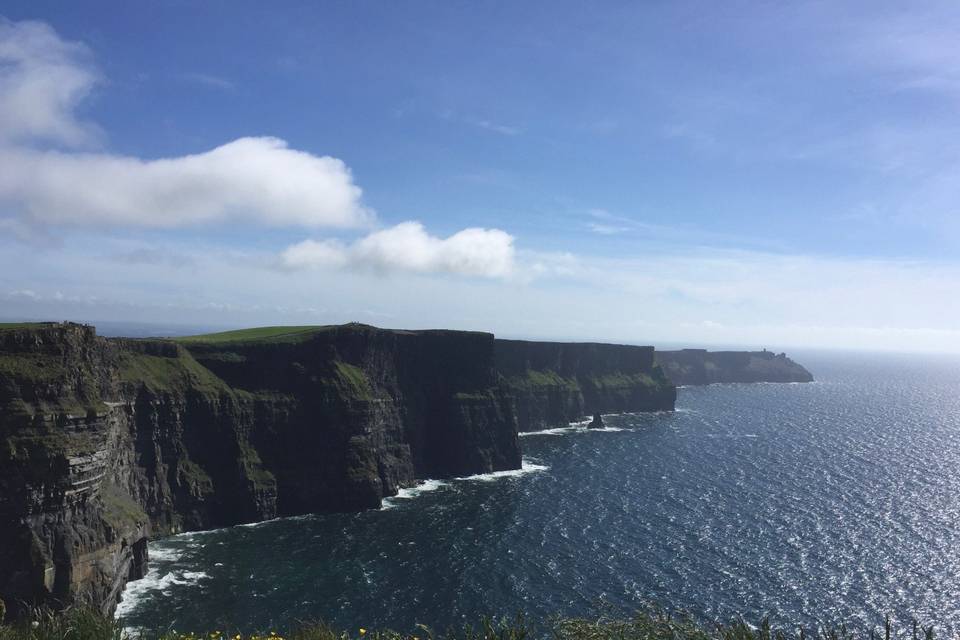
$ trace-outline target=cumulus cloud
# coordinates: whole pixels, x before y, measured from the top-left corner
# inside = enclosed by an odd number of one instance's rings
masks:
[[[373,214],[361,204],[361,189],[354,184],[349,170],[342,161],[290,149],[284,141],[274,138],[242,138],[200,154],[147,161],[132,157],[106,154],[67,153],[16,148],[0,149],[0,202],[11,204],[31,221],[64,224],[100,224],[172,227],[223,221],[231,217],[271,225],[355,227],[369,223]]]
[[[83,226],[107,228],[172,228],[240,222],[264,226],[314,228],[360,228],[373,226],[375,214],[362,203],[362,193],[343,161],[290,148],[284,140],[271,137],[244,137],[196,154],[153,159],[74,149],[95,140],[98,129],[76,118],[77,106],[101,79],[84,45],[63,41],[51,27],[37,22],[14,23],[0,19],[0,230],[21,242],[46,240],[50,232]],[[306,240],[283,251],[282,263],[289,268],[324,266],[418,273],[442,273],[502,278],[512,273],[514,257],[513,237],[497,229],[468,228],[445,238],[431,236],[419,222],[407,222],[363,236],[352,243]],[[184,78],[225,88],[229,83],[213,76],[186,74]]]
[[[85,98],[100,80],[100,76],[89,61],[89,52],[84,45],[61,40],[54,30],[44,23],[27,21],[15,23],[0,17],[0,142],[39,139],[75,146],[90,144],[100,136],[98,128],[77,118],[74,111],[79,102]]]
[[[335,240],[306,240],[287,248],[280,256],[284,265],[291,268],[320,267],[359,267],[382,271],[399,271],[419,273],[442,273],[499,278],[507,277],[513,272],[515,253],[512,236],[499,229],[467,228],[446,238],[431,236],[419,222],[405,222],[392,227],[374,232],[349,245]]]
[[[203,153],[151,160],[106,153],[85,153],[62,150],[90,144],[98,138],[98,128],[77,118],[76,108],[101,79],[85,45],[65,41],[48,25],[37,22],[13,22],[0,18],[0,209],[6,213],[2,226],[16,227],[22,236],[27,226],[105,225],[173,227],[237,220],[270,226],[335,227],[360,227],[371,223],[374,214],[361,203],[361,189],[354,184],[350,171],[342,161],[289,148],[285,141],[269,137],[243,137]],[[60,150],[37,148],[37,143],[58,146]]]

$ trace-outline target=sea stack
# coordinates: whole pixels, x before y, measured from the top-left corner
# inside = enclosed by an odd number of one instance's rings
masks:
[[[587,427],[590,429],[595,429],[604,428],[604,423],[601,415],[599,412],[595,412],[592,420]]]

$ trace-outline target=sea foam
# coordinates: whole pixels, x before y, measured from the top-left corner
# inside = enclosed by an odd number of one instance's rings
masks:
[[[383,499],[381,509],[389,509],[397,506],[396,500],[406,500],[414,498],[424,493],[436,490],[447,485],[447,481],[432,479],[426,479],[418,482],[416,486],[399,489],[397,494]]]
[[[158,591],[162,593],[166,592],[170,587],[197,584],[202,580],[210,578],[209,574],[202,571],[169,571],[161,577],[159,569],[152,569],[141,579],[129,582],[122,593],[122,597],[115,611],[115,617],[121,619],[136,609],[140,601],[148,594]]]
[[[550,468],[544,465],[538,464],[526,458],[524,458],[520,469],[500,471],[455,478],[455,480],[464,481],[481,481],[485,482],[497,480],[503,478],[514,478],[533,473],[544,471]]]

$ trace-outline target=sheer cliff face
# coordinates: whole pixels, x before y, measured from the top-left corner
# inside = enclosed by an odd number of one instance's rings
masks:
[[[654,363],[652,347],[498,341],[491,334],[444,331],[390,331],[354,324],[253,340],[223,342],[204,338],[180,341],[99,339],[92,327],[70,324],[0,327],[0,565],[0,597],[15,608],[20,603],[67,604],[81,600],[111,611],[126,581],[142,576],[147,566],[147,537],[297,514],[371,508],[417,478],[459,476],[521,467],[518,431],[564,425],[591,413],[672,409],[677,391]]]
[[[110,403],[120,397],[117,349],[96,337],[91,328],[73,325],[0,331],[0,541],[0,594],[14,610],[21,600],[42,602],[49,593],[67,598],[81,590],[97,604],[115,597],[129,576],[136,576],[145,559],[149,522],[140,506],[130,496],[132,439],[129,411]]]
[[[503,378],[503,383],[514,399],[519,430],[530,431],[566,425],[587,415],[605,413],[673,410],[676,398],[676,388],[664,375],[660,367],[654,363],[654,347],[589,343],[563,343],[495,340],[496,366]]]
[[[296,514],[374,507],[417,477],[440,477],[518,468],[521,462],[512,401],[497,384],[491,335],[456,332],[394,332],[359,326],[332,328],[295,341],[179,345],[171,342],[108,340],[97,337],[91,327],[69,324],[0,329],[0,541],[0,597],[9,604],[89,602],[111,611],[125,582],[145,572],[147,536]]]
[[[670,379],[677,385],[701,385],[714,383],[797,382],[810,382],[814,379],[809,371],[783,354],[775,354],[769,351],[749,352],[717,351],[712,352],[702,349],[686,349],[677,351],[656,351],[656,359]]]

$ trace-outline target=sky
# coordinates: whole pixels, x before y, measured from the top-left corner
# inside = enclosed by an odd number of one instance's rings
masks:
[[[6,0],[0,7],[0,318],[152,322],[219,327],[359,321],[384,327],[482,329],[505,337],[780,348],[801,347],[960,352],[960,6],[954,2],[563,2],[59,2]]]

